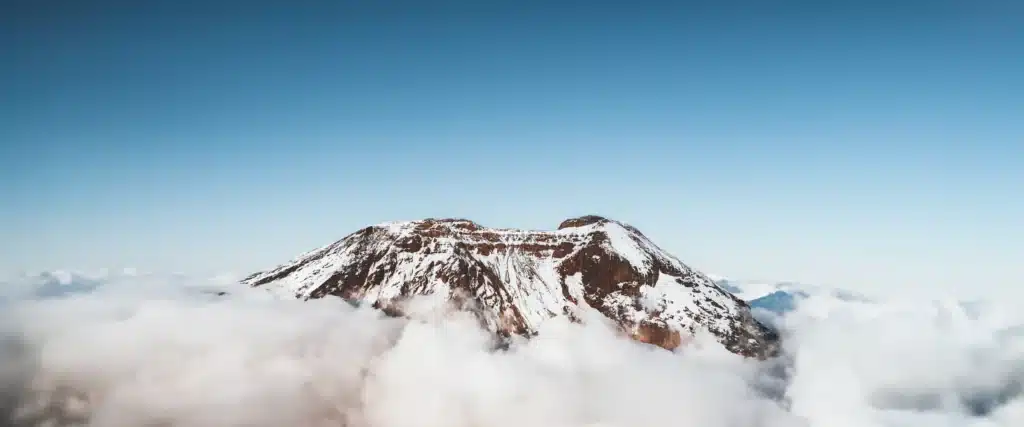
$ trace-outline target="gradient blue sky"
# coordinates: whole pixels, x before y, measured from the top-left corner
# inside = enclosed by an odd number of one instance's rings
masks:
[[[697,269],[739,278],[793,280],[873,291],[915,292],[926,289],[972,296],[1024,290],[1024,4],[1013,1],[872,1],[532,2],[476,1],[290,2],[291,8],[262,2],[42,2],[6,1],[0,14],[2,113],[0,121],[0,271],[137,267],[142,270],[241,273],[270,266],[375,222],[436,216],[466,217],[486,225],[550,229],[568,216],[597,213],[631,223]]]

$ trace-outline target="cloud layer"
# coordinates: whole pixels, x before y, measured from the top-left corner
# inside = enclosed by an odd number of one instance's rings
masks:
[[[810,293],[785,314],[757,313],[781,330],[787,354],[775,361],[754,362],[731,355],[707,337],[699,337],[689,349],[673,353],[625,339],[595,316],[584,326],[553,320],[532,340],[515,342],[507,351],[498,351],[467,315],[429,316],[406,322],[335,300],[303,302],[276,300],[257,290],[239,289],[218,281],[132,275],[91,278],[50,275],[41,283],[8,283],[0,312],[0,414],[9,426],[218,426],[484,427],[797,426],[1024,426],[1024,330],[1018,314],[994,304],[942,302],[881,303]]]

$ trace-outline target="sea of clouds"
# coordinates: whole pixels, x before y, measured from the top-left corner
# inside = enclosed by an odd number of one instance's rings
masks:
[[[97,277],[51,274],[16,278],[0,285],[0,426],[149,426],[552,427],[599,426],[603,427],[684,426],[721,427],[1024,426],[1024,313],[1008,304],[944,301],[873,301],[840,297],[833,293],[808,291],[784,314],[758,310],[756,315],[779,330],[785,341],[785,355],[770,361],[746,360],[726,352],[709,337],[700,337],[688,348],[673,353],[624,339],[596,315],[583,326],[553,319],[536,338],[499,351],[468,316],[419,316],[413,321],[395,319],[333,299],[305,302],[278,300],[261,291],[230,284],[231,280],[112,273]]]

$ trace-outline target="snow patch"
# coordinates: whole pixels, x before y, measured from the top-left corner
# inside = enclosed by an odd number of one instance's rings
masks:
[[[642,274],[648,274],[651,270],[651,263],[649,255],[644,251],[626,228],[618,224],[611,224],[603,228],[604,233],[607,235],[611,249],[618,255],[623,257]]]

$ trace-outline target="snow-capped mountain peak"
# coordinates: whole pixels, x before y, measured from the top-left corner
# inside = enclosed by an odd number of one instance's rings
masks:
[[[464,219],[433,219],[385,223],[367,227],[331,244],[303,254],[278,267],[246,277],[242,283],[300,299],[314,299],[334,295],[359,304],[368,304],[393,314],[403,314],[403,303],[413,296],[440,295],[456,307],[473,312],[486,328],[499,335],[533,335],[547,319],[561,315],[576,320],[586,317],[579,310],[595,309],[636,339],[672,350],[700,330],[709,332],[731,351],[749,356],[764,357],[773,353],[777,347],[775,334],[752,318],[748,305],[663,250],[632,226],[598,216],[585,216],[564,221],[556,230],[546,231],[488,228]]]

